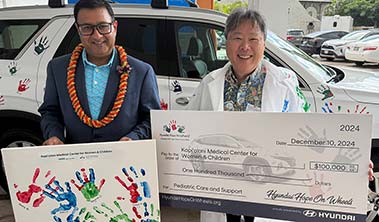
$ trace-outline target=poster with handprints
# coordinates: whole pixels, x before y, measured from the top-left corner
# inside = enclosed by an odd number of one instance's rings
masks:
[[[16,222],[42,221],[61,222],[160,222],[160,216],[156,149],[155,140],[116,142],[34,147],[1,149],[2,152],[12,204]]]

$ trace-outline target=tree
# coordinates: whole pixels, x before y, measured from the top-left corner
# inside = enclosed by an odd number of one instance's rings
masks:
[[[233,9],[241,7],[247,8],[248,7],[248,3],[244,1],[239,0],[228,4],[224,4],[220,3],[217,1],[214,2],[214,10],[222,12],[226,14],[230,14]]]
[[[354,26],[373,26],[378,27],[379,23],[379,0],[332,0],[331,5],[326,9],[325,14],[331,16],[336,15],[347,16],[351,16],[354,20]]]

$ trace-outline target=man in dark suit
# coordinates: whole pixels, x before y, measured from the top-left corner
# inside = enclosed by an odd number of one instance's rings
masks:
[[[39,110],[42,116],[41,126],[45,140],[44,145],[53,145],[67,143],[78,143],[112,141],[124,141],[151,138],[150,109],[160,109],[157,83],[155,74],[151,66],[126,54],[123,48],[115,45],[118,22],[114,19],[113,11],[107,0],[81,0],[76,3],[74,10],[75,23],[82,43],[76,47],[72,54],[53,59],[48,66],[44,101]]]

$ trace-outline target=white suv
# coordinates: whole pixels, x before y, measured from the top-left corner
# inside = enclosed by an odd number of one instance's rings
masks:
[[[227,62],[225,47],[217,39],[217,35],[222,37],[226,19],[226,15],[213,11],[195,8],[173,7],[166,9],[154,9],[147,5],[127,5],[115,4],[114,9],[116,18],[119,22],[117,43],[124,46],[128,54],[150,63],[157,74],[162,109],[184,109],[188,103],[201,78],[211,71],[221,67]],[[13,147],[39,145],[42,141],[37,110],[43,99],[47,64],[52,58],[70,53],[80,40],[74,26],[73,7],[51,8],[47,6],[0,9],[0,147]],[[373,135],[373,160],[378,163],[379,113],[379,74],[358,72],[323,66],[289,43],[270,32],[266,44],[265,58],[277,65],[291,69],[297,74],[301,88],[308,99],[310,112],[370,113],[374,116]],[[5,187],[4,171],[0,170],[0,184]],[[325,136],[309,132],[308,137],[321,137]]]

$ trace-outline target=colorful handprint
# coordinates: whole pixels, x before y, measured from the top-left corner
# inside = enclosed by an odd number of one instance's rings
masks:
[[[308,112],[310,109],[311,104],[307,102],[307,101],[303,93],[299,87],[297,85],[295,89],[297,94],[297,95],[302,102],[303,102],[302,107],[304,111],[304,112]]]
[[[161,98],[160,102],[160,106],[162,110],[168,110],[168,105],[163,98],[162,100]]]
[[[29,85],[31,82],[31,80],[27,78],[23,80],[20,80],[19,82],[18,89],[18,93],[20,93],[25,92],[28,88],[29,90]]]
[[[101,221],[101,222],[105,221],[102,217],[100,220],[100,215],[106,218],[106,221],[113,222],[136,222],[136,220],[135,219],[131,219],[128,214],[123,211],[120,205],[117,201],[114,201],[113,204],[119,211],[119,213],[118,213],[106,204],[102,202],[101,206],[94,206],[93,209],[95,212],[95,214],[88,211],[84,208],[81,210],[80,215],[86,215],[80,220],[83,222],[94,222]]]
[[[320,173],[319,178],[316,172],[314,172],[313,179],[308,173],[307,176],[310,179],[308,184],[305,184],[309,186],[309,194],[311,197],[315,197],[319,195],[323,195],[331,191],[332,189],[331,184],[330,186],[328,181],[327,183],[324,179],[324,174]]]
[[[18,64],[14,61],[12,61],[8,66],[9,74],[12,76],[16,74],[18,70],[17,65]]]
[[[115,178],[123,187],[129,191],[130,198],[130,202],[132,203],[136,203],[142,200],[142,196],[141,196],[139,191],[137,190],[141,190],[138,185],[130,175],[127,169],[126,168],[122,168],[123,175],[124,174],[127,178],[127,179],[130,183],[129,187],[119,176],[115,176]],[[140,182],[140,184],[142,188],[142,191],[145,198],[150,198],[151,196],[149,184],[145,181]],[[146,173],[144,169],[140,170],[141,177],[138,176],[138,174],[133,166],[132,166],[128,169],[135,175],[135,179],[139,179],[139,180],[144,177]],[[117,198],[120,199],[124,199],[126,198],[120,197]]]
[[[326,99],[332,99],[334,98],[334,94],[333,94],[328,86],[321,85],[317,88],[317,92],[323,95],[324,97],[320,100],[324,101]]]
[[[172,82],[173,92],[177,92],[178,93],[182,92],[182,88],[180,84],[177,80],[176,80]]]
[[[71,212],[66,218],[65,222],[79,222],[79,218],[78,216],[74,216],[76,212],[77,210],[78,212],[77,204],[77,200],[76,196],[72,191],[70,186],[68,182],[65,182],[66,189],[63,188],[57,180],[54,180],[53,183],[55,187],[54,188],[49,184],[45,186],[45,190],[43,191],[44,195],[58,202],[60,206],[56,208],[51,211],[54,221],[58,222],[62,222],[62,220],[57,214],[60,212],[66,212],[71,210]]]
[[[48,46],[49,40],[48,41],[47,36],[44,37],[42,36],[37,44],[37,41],[34,42],[35,46],[34,50],[37,55],[39,55],[43,52],[48,48],[49,48],[49,44]]]
[[[84,168],[83,167],[80,171],[76,171],[76,176],[77,180],[82,184],[80,185],[76,184],[75,180],[73,179],[72,178],[71,183],[75,185],[78,190],[81,191],[84,197],[87,201],[90,201],[96,198],[100,193],[100,191],[105,182],[105,179],[101,179],[98,187],[95,184],[95,174],[93,169],[91,167],[89,170],[89,179],[86,172]]]
[[[32,206],[35,207],[39,207],[42,202],[44,201],[45,197],[43,191],[43,186],[45,185],[37,185],[37,180],[41,172],[40,173],[40,168],[36,168],[33,175],[32,182],[29,186],[28,184],[28,189],[25,191],[17,191],[16,194],[17,200],[22,203],[28,204],[31,200],[33,195],[36,194],[38,197],[33,200],[33,202]],[[52,183],[55,179],[54,175],[47,183],[48,185]],[[47,178],[51,176],[50,171],[49,171],[45,174],[44,178]],[[18,188],[18,184],[14,184],[14,188]]]
[[[174,131],[177,129],[176,121],[175,120],[171,120],[169,123],[170,128]]]
[[[185,127],[181,125],[177,125],[176,120],[171,120],[168,125],[164,125],[163,128],[163,130],[169,133],[172,131],[176,131],[180,133],[184,133]]]
[[[149,207],[147,203],[145,202],[143,203],[144,211],[144,218],[140,221],[143,222],[157,222],[160,215],[160,211],[159,209],[155,209],[157,210],[157,214],[155,216],[154,213],[154,205],[152,204],[150,204],[150,213],[148,207]],[[151,219],[152,218],[156,216],[157,218],[157,220]],[[149,218],[150,218],[150,219],[146,219]]]

